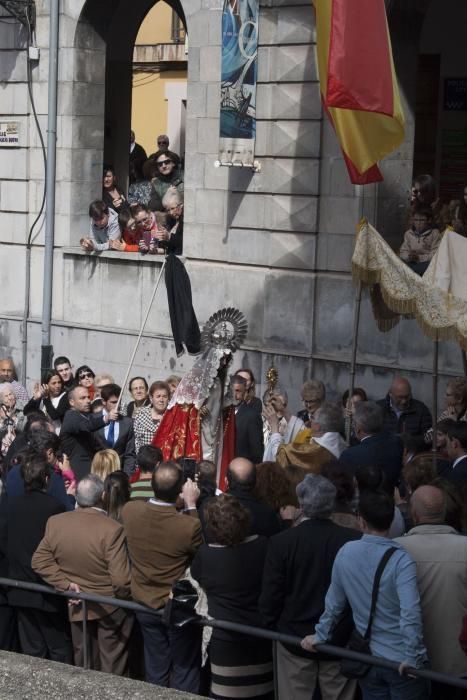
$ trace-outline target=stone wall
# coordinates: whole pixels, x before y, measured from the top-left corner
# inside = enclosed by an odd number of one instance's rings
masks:
[[[263,383],[267,367],[274,361],[296,409],[301,382],[314,373],[340,392],[346,388],[352,339],[354,289],[349,274],[355,226],[362,214],[367,216],[395,247],[400,241],[411,174],[414,81],[417,48],[402,17],[392,27],[408,122],[406,143],[383,164],[384,184],[356,189],[349,181],[334,134],[322,115],[314,56],[314,19],[309,0],[269,0],[260,6],[256,155],[261,163],[261,173],[215,167],[219,119],[221,0],[184,0],[177,9],[186,17],[189,45],[186,150],[185,255],[200,323],[220,306],[235,305],[245,313],[250,325],[246,347],[235,359],[235,367],[248,364]],[[65,0],[61,3],[57,154],[57,197],[52,340],[56,354],[70,355],[77,364],[83,359],[99,371],[109,367],[120,382],[160,266],[136,254],[109,253],[88,257],[79,252],[78,240],[88,229],[87,206],[100,192],[106,103],[112,107],[110,155],[121,169],[124,164],[130,115],[128,70],[136,30],[153,0],[108,2],[105,17],[97,0]],[[29,224],[39,209],[43,180],[40,148],[27,97],[25,33],[15,22],[0,26],[1,71],[2,112],[24,122],[26,137],[21,148],[0,153],[3,180],[0,184],[0,275],[6,291],[0,313],[0,350],[20,359],[20,321],[24,306],[24,246]],[[377,333],[368,300],[363,302],[359,354],[363,367],[357,381],[382,396],[393,371],[409,371],[420,397],[429,399],[432,346],[407,319],[387,335]],[[176,357],[170,331],[165,292],[162,286],[149,318],[144,339],[133,369],[151,379],[185,371],[192,359]],[[39,370],[43,230],[39,231],[33,246],[27,374],[29,383],[37,379]],[[41,125],[45,131],[47,103],[48,5],[39,0],[37,35],[41,53],[40,63],[33,68],[33,88]],[[444,343],[440,362],[445,373],[461,372],[460,350]]]

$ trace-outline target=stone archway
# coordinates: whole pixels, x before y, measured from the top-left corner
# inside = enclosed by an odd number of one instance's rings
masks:
[[[125,182],[128,170],[128,143],[131,119],[132,58],[135,39],[140,25],[150,8],[155,4],[154,0],[145,0],[101,3],[96,0],[86,0],[79,15],[74,38],[74,62],[71,107],[73,122],[71,135],[71,165],[73,176],[72,208],[76,214],[71,219],[71,229],[75,225],[85,226],[87,206],[100,190],[103,162],[112,163],[121,182]],[[188,0],[182,4],[179,0],[165,0],[176,11],[187,29],[186,16],[190,9],[195,12],[195,0]]]

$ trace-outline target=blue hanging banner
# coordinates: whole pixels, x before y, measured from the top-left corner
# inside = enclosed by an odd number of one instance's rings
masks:
[[[224,0],[222,19],[222,65],[221,82],[219,159],[221,164],[253,166],[256,128],[256,90],[259,0]]]

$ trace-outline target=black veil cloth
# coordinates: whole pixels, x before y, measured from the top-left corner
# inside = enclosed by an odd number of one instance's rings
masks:
[[[190,354],[198,354],[201,349],[200,343],[201,333],[192,303],[192,296],[190,279],[184,265],[176,255],[169,253],[166,258],[165,281],[167,292],[169,312],[177,356],[182,355],[185,350],[184,345]]]

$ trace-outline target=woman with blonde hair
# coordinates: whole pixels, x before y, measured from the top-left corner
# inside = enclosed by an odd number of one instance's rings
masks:
[[[108,475],[121,469],[120,458],[116,451],[112,449],[104,449],[95,454],[91,464],[91,473],[94,474],[104,481]]]

